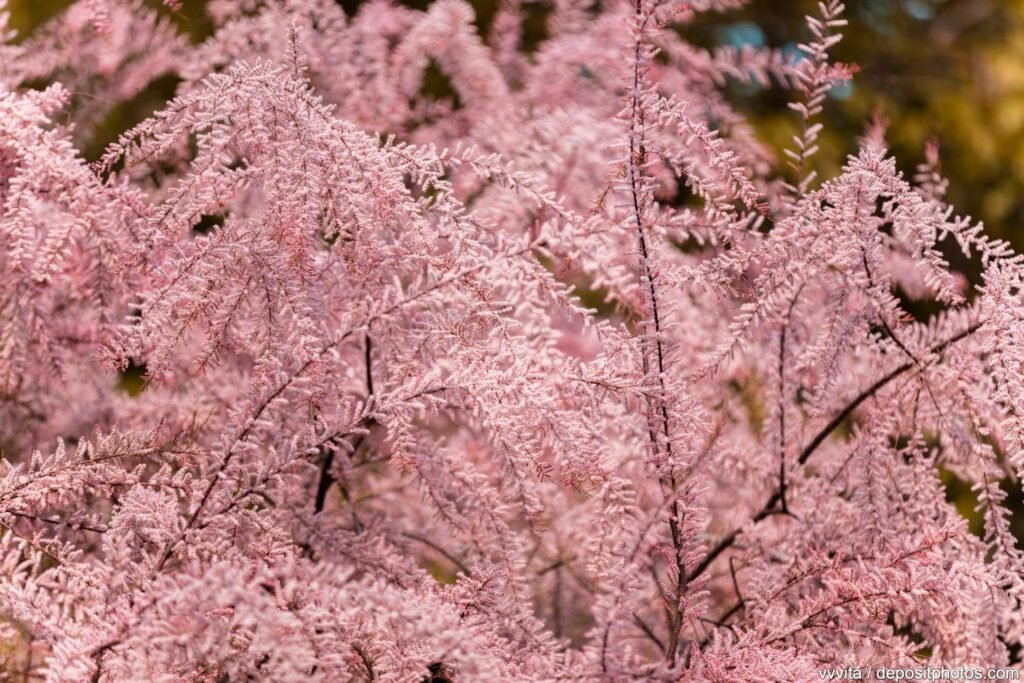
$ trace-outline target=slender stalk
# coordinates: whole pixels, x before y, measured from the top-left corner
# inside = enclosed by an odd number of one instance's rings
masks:
[[[811,440],[801,452],[797,460],[798,465],[804,465],[822,443],[864,402],[891,382],[917,366],[916,362],[908,361],[889,372],[859,394],[830,420]],[[703,574],[716,559],[736,542],[739,531],[734,529],[710,549],[704,559],[698,563],[688,577],[690,581]],[[964,330],[949,338],[932,346],[930,352],[934,354],[941,353],[952,345],[976,332],[985,323],[981,321],[973,324]],[[751,519],[756,522],[783,511],[775,509],[782,499],[783,492],[777,487],[766,502]]]

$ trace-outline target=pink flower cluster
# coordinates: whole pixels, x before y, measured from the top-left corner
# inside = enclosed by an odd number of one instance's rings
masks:
[[[501,0],[484,39],[465,0],[436,0],[426,11],[370,0],[350,17],[331,0],[211,0],[212,37],[193,46],[159,10],[135,0],[81,0],[23,40],[0,24],[0,665],[13,681],[819,681],[819,668],[1009,667],[1024,645],[1024,557],[1010,528],[1007,501],[1024,473],[1024,261],[946,205],[936,149],[929,148],[915,178],[903,178],[885,150],[883,125],[871,125],[839,176],[821,181],[812,170],[829,91],[857,69],[831,61],[843,6],[827,0],[808,21],[800,57],[767,47],[700,49],[680,37],[699,12],[728,11],[743,0],[552,0],[540,45],[523,45],[525,2]],[[724,93],[732,81],[785,90],[799,132],[778,160]],[[81,155],[114,105],[128,106],[156,78],[176,78],[178,95],[87,164]],[[984,528],[975,533],[945,495],[951,479],[973,487]],[[972,282],[949,267],[956,251],[982,275]],[[125,377],[142,372],[144,391],[127,391]]]

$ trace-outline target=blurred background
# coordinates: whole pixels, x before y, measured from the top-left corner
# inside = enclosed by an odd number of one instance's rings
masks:
[[[899,164],[909,174],[922,159],[923,145],[931,138],[939,140],[944,173],[950,180],[950,198],[958,211],[985,222],[989,234],[1009,240],[1019,250],[1024,250],[1024,233],[1015,226],[1024,225],[1024,0],[847,0],[845,40],[835,49],[837,60],[857,64],[861,70],[849,86],[833,92],[824,116],[826,127],[817,164],[824,178],[834,173],[853,149],[866,121],[876,112],[890,121],[889,140]],[[807,36],[802,15],[814,11],[814,0],[753,0],[745,9],[724,14],[706,13],[684,31],[695,44],[765,45],[792,49]],[[731,84],[730,93],[737,105],[748,113],[765,140],[782,150],[797,127],[794,115],[785,108],[786,94],[779,89],[763,90]],[[84,150],[87,157],[97,156],[103,144],[150,113],[174,93],[175,80],[165,78],[108,117],[93,149]],[[68,0],[8,0],[12,26],[22,37],[70,4]],[[172,19],[197,43],[212,32],[200,0],[187,0]],[[548,0],[523,3],[527,15],[525,44],[534,45],[542,39]],[[478,27],[485,38],[499,0],[469,0],[477,11]],[[357,11],[361,0],[340,0],[349,13]],[[424,8],[429,0],[406,0],[410,6]]]
[[[989,234],[1010,241],[1018,251],[1024,251],[1024,185],[1024,0],[847,0],[845,39],[834,51],[837,60],[858,65],[860,71],[850,85],[832,91],[823,118],[826,125],[815,162],[820,178],[836,174],[848,153],[853,153],[866,123],[877,114],[889,121],[888,141],[901,169],[909,176],[923,159],[924,144],[935,138],[940,145],[943,174],[950,179],[949,198],[959,212],[983,221]],[[744,9],[723,14],[707,13],[682,30],[691,42],[706,47],[722,44],[768,46],[794,51],[807,36],[803,15],[816,12],[814,0],[753,0]],[[729,98],[748,115],[763,139],[781,152],[798,128],[798,117],[785,106],[789,96],[783,90],[728,84]],[[162,77],[130,102],[120,104],[103,120],[99,132],[82,153],[92,160],[121,132],[147,117],[175,93],[176,79]],[[8,0],[12,27],[19,32],[19,40],[70,4],[69,0]],[[180,11],[172,14],[156,0],[145,1],[171,17],[182,32],[198,43],[213,32],[201,0],[185,0]],[[533,49],[543,38],[551,0],[524,0],[525,24],[524,49]],[[974,510],[977,500],[967,484],[942,471],[948,495],[978,534],[983,520]],[[1019,485],[1006,481],[1015,535],[1024,541],[1024,504]],[[499,0],[469,0],[476,10],[478,28],[486,40]],[[349,15],[358,10],[361,0],[340,0]],[[424,9],[430,0],[405,0],[409,6]]]

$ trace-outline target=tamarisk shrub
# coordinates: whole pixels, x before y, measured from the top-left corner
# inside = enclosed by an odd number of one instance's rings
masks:
[[[831,59],[844,8],[833,0],[808,19],[801,56],[753,47],[700,49],[680,38],[698,13],[727,11],[741,0],[553,1],[540,45],[523,47],[523,3],[502,0],[483,41],[465,0],[437,0],[424,11],[371,0],[351,16],[327,0],[214,0],[206,6],[216,30],[199,46],[177,35],[166,13],[132,0],[81,0],[23,41],[0,29],[0,640],[7,674],[51,681],[517,681],[813,681],[819,667],[1008,666],[1023,643],[1024,559],[1008,524],[1007,496],[1024,472],[1024,307],[1021,258],[947,206],[935,147],[909,180],[886,154],[883,125],[871,125],[838,177],[820,181],[811,171],[827,93],[856,70]],[[778,161],[722,93],[728,80],[785,89],[800,132]],[[177,96],[87,164],[80,153],[111,109],[168,74],[178,79]],[[977,535],[944,495],[950,476],[973,485],[984,527]],[[975,285],[948,265],[956,250],[982,273]],[[145,372],[143,392],[126,392],[115,370]]]

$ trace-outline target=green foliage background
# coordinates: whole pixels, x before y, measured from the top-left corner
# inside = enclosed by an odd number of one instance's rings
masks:
[[[1019,249],[1024,248],[1024,234],[1016,227],[1024,224],[1024,2],[1016,0],[847,0],[845,39],[835,50],[836,58],[861,67],[850,88],[836,94],[825,113],[826,130],[818,163],[826,178],[837,170],[846,154],[855,151],[856,137],[875,112],[890,121],[889,141],[900,166],[909,173],[922,158],[923,145],[932,137],[940,142],[944,173],[950,180],[950,199],[959,211],[984,221],[989,234],[1009,240]],[[735,42],[759,38],[769,45],[788,46],[805,38],[800,15],[814,11],[813,2],[756,0],[743,12],[708,16],[694,30],[696,42]],[[764,137],[779,147],[786,145],[794,129],[792,114],[784,108],[785,93],[775,92],[734,93],[751,114]]]

